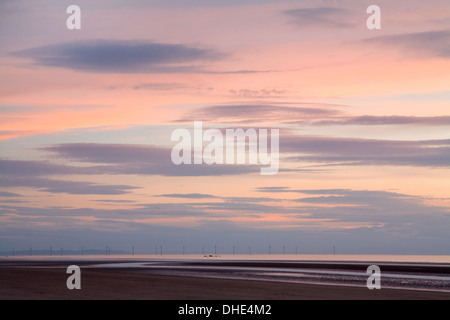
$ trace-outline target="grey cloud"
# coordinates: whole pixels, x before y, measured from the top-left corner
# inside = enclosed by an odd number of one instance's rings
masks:
[[[22,197],[22,195],[14,193],[8,192],[0,192],[0,197]]]
[[[313,190],[317,197],[312,197],[300,198],[295,201],[304,204],[310,204],[310,206],[304,207],[305,212],[311,212],[316,218],[335,218],[337,221],[355,223],[367,223],[374,226],[386,235],[394,233],[401,233],[405,236],[424,237],[430,237],[435,232],[441,235],[438,237],[447,237],[441,231],[449,227],[448,208],[430,205],[426,204],[423,197],[417,196],[412,196],[393,192],[368,190],[338,190],[333,194],[329,194],[329,190]],[[323,205],[332,206],[332,209],[323,206]]]
[[[146,163],[151,163],[170,160],[170,149],[162,147],[147,145],[115,144],[73,143],[66,144],[59,144],[40,148],[40,150],[55,153],[61,158],[66,159],[94,163],[116,164],[125,163],[135,163],[139,162]]]
[[[387,206],[394,201],[396,202],[401,201],[403,204],[406,200],[410,201],[415,198],[410,196],[393,192],[384,191],[360,190],[349,190],[343,189],[341,190],[338,189],[334,190],[298,190],[295,192],[301,193],[319,195],[314,197],[306,197],[295,200],[302,203],[327,204],[346,204],[371,205],[372,207]]]
[[[13,187],[29,187],[40,191],[54,193],[62,193],[84,195],[117,195],[126,194],[135,189],[138,189],[138,187],[123,185],[106,185],[88,182],[59,180],[43,178],[40,177],[36,178],[31,177],[27,178],[21,177],[8,177],[0,180],[0,187],[10,188]]]
[[[255,189],[255,191],[260,192],[290,192],[290,191],[289,187],[283,187],[273,186],[271,187],[259,187]]]
[[[207,194],[193,193],[189,193],[191,194],[165,194],[157,195],[154,197],[159,197],[178,198],[197,199],[212,198],[216,198],[215,196]]]
[[[191,88],[188,85],[180,83],[174,83],[144,83],[138,84],[133,87],[134,90],[145,90],[164,91],[169,91],[183,89],[187,89]]]
[[[121,200],[103,199],[98,199],[96,200],[91,200],[89,201],[96,202],[106,203],[121,204],[133,204],[137,202],[133,200]]]
[[[88,167],[85,168],[40,161],[32,161],[0,159],[0,170],[2,173],[2,178],[0,181],[0,187],[8,188],[15,187],[28,187],[47,192],[56,193],[83,194],[96,194],[115,195],[128,193],[137,187],[122,185],[107,185],[78,181],[69,181],[54,179],[48,177],[75,174],[90,174],[103,172],[99,170],[100,166]]]
[[[277,213],[289,213],[289,211],[279,206],[273,206],[260,203],[253,200],[248,202],[244,201],[217,202],[205,203],[198,203],[194,206],[201,208],[207,212],[213,212],[217,210],[219,212],[214,214],[215,217],[231,218],[232,217],[243,217],[243,215],[257,217],[261,215]]]
[[[239,202],[257,203],[272,202],[277,202],[284,201],[281,199],[272,198],[262,197],[224,197],[223,199],[227,201],[228,202],[238,203]]]
[[[0,170],[4,178],[9,176],[10,177],[28,177],[45,176],[63,174],[76,174],[83,172],[79,168],[63,165],[56,164],[48,162],[40,161],[11,160],[8,159],[0,159]]]
[[[289,17],[293,23],[299,26],[305,27],[342,28],[350,28],[356,25],[353,21],[354,19],[354,15],[352,15],[350,11],[342,8],[330,7],[320,7],[318,8],[304,8],[287,10],[283,11],[283,14]]]
[[[375,37],[363,40],[362,44],[372,44],[378,46],[400,49],[405,55],[424,56],[435,56],[445,58],[450,58],[450,30],[438,30],[436,31],[432,31],[384,36]]]
[[[299,189],[291,189],[290,187],[276,186],[270,186],[268,187],[259,187],[255,188],[255,191],[260,192],[264,192],[264,193],[268,192],[287,193],[293,193],[314,194],[343,194],[351,190],[349,189],[319,189],[315,190]]]
[[[372,116],[364,115],[366,116],[351,117],[333,120],[325,120],[315,121],[309,124],[317,126],[336,125],[366,125],[370,126],[375,125],[413,125],[436,126],[445,126],[450,125],[450,116],[423,117],[407,116]]]
[[[89,40],[91,41],[76,42],[43,46],[15,52],[15,56],[31,59],[38,65],[63,68],[86,72],[113,73],[169,73],[201,71],[200,63],[221,59],[224,55],[210,49],[202,49],[180,44],[169,44],[141,41],[109,40]]]
[[[210,106],[195,109],[185,114],[182,118],[174,122],[190,122],[196,120],[200,120],[213,122],[238,123],[248,123],[265,122],[269,121],[291,125],[314,126],[337,126],[360,125],[366,126],[385,125],[411,125],[434,126],[443,126],[450,125],[450,116],[419,117],[415,116],[372,116],[368,115],[354,116],[348,114],[342,110],[345,105],[302,102],[298,103],[294,106],[283,106],[267,104],[250,104]]]
[[[281,152],[292,152],[300,154],[290,158],[290,160],[331,164],[354,165],[382,165],[436,167],[450,167],[450,140],[401,141],[347,138],[338,138],[302,136],[287,135],[280,139],[280,148]]]
[[[186,122],[195,120],[233,122],[242,123],[249,123],[271,121],[283,122],[290,121],[311,121],[315,119],[328,119],[335,116],[342,115],[341,111],[330,108],[339,106],[336,105],[309,103],[299,103],[300,106],[291,107],[261,104],[239,105],[225,105],[204,107],[193,110],[182,118],[177,120],[179,122]]]
[[[286,94],[287,92],[286,90],[268,89],[255,90],[245,89],[241,89],[237,90],[233,89],[228,91],[234,96],[236,96],[246,98],[268,98],[279,97]]]
[[[41,150],[49,151],[57,154],[59,158],[78,161],[107,164],[104,166],[96,166],[84,169],[88,172],[100,174],[134,174],[151,175],[174,176],[209,176],[232,175],[244,174],[260,172],[260,165],[176,165],[171,162],[171,149],[167,148],[148,145],[105,144],[80,144],[63,144],[50,146],[41,148]]]
[[[195,73],[212,74],[249,74],[264,73],[268,73],[277,72],[280,70],[256,70],[244,69],[241,69],[237,70],[224,70],[220,71],[208,70],[199,70]]]
[[[450,223],[448,219],[449,213],[448,208],[425,204],[426,198],[388,191],[378,190],[327,189],[307,190],[285,188],[281,189],[277,187],[275,192],[295,193],[313,196],[294,199],[302,205],[290,208],[293,212],[300,214],[307,214],[311,217],[321,219],[330,219],[335,222],[361,223],[374,226],[382,232],[388,234],[392,232],[401,232],[414,234],[431,235],[436,228],[436,221],[443,225],[442,231]],[[271,187],[256,189],[262,192],[270,192]]]
[[[296,201],[301,202],[337,204],[342,204],[348,199],[359,199],[356,201],[350,201],[353,203],[366,203],[368,199],[378,199],[397,198],[420,199],[425,199],[423,198],[410,196],[403,194],[390,191],[364,190],[340,189],[292,189],[288,187],[260,187],[254,189],[258,192],[270,193],[274,192],[283,193],[295,193],[315,196],[320,195],[320,197],[310,197],[297,199]]]
[[[79,194],[90,195],[88,194],[103,195],[121,195],[129,193],[133,190],[140,188],[126,185],[103,185],[94,183],[86,182],[71,181],[49,180],[39,180],[37,184],[34,185],[34,187],[42,191],[53,193],[60,193]],[[28,180],[27,184],[30,186]]]
[[[168,194],[156,195],[156,197],[180,198],[195,199],[201,199],[212,198],[224,200],[224,201],[234,203],[239,203],[246,202],[250,203],[267,202],[278,202],[282,200],[278,199],[262,197],[223,197],[206,194],[192,193],[190,194]]]

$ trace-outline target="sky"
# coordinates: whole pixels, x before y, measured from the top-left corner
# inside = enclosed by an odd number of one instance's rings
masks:
[[[206,0],[125,1],[115,0],[41,0],[1,0],[0,13],[0,251],[57,248],[72,250],[109,248],[151,254],[161,245],[167,253],[214,251],[247,253],[250,246],[255,253],[282,253],[320,253],[366,254],[450,254],[450,3],[446,0],[357,1],[353,0],[218,1]],[[201,121],[204,129],[224,133],[229,129],[279,130],[279,171],[273,175],[260,175],[261,164],[174,164],[170,156],[176,142],[171,139],[173,131],[183,128],[193,133],[194,123]],[[375,4],[381,8],[381,29],[367,29],[368,7]],[[69,30],[67,8],[75,3],[81,10],[81,29]]]

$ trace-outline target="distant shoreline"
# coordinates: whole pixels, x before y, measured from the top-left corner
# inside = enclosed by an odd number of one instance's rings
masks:
[[[55,260],[59,259],[66,260],[90,260],[94,259],[101,260],[117,260],[121,259],[130,260],[138,260],[142,259],[149,260],[194,260],[217,261],[229,260],[274,261],[303,261],[338,262],[381,262],[404,263],[439,263],[450,264],[450,255],[437,255],[433,254],[427,255],[410,255],[380,254],[204,254],[200,253],[194,254],[146,254],[116,253],[107,254],[103,253],[87,253],[90,251],[86,249],[84,255],[80,254],[60,254],[56,251],[51,255],[47,253],[35,254],[18,254],[16,251],[15,255],[7,254],[0,255],[0,261],[13,259],[24,260]]]

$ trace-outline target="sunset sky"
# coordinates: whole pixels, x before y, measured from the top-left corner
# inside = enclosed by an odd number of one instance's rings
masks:
[[[30,248],[99,249],[104,248],[153,253],[156,246],[163,245],[168,253],[179,253],[184,245],[188,254],[209,250],[247,252],[250,245],[255,252],[266,253],[268,245],[279,254],[284,246],[287,252],[332,253],[334,245],[339,254],[450,254],[450,2],[446,0],[359,1],[355,0],[222,0],[70,0],[1,0],[0,11],[0,251],[23,250]],[[280,129],[280,166],[278,174],[271,176],[260,175],[260,165],[173,165],[171,133],[178,128],[193,130],[194,121],[202,121],[204,128]],[[81,7],[81,30],[68,30],[66,8],[73,3]],[[367,6],[374,4],[381,8],[381,30],[367,29]]]

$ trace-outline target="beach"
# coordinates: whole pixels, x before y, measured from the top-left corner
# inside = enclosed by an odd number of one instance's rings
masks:
[[[98,266],[94,268],[90,267],[93,262],[79,261],[71,261],[71,264],[78,264],[81,269],[81,290],[69,290],[66,285],[67,278],[71,276],[65,272],[68,264],[64,265],[60,262],[40,262],[36,261],[32,263],[1,264],[0,269],[0,300],[7,300],[362,300],[423,300],[427,299],[438,300],[450,300],[450,292],[428,290],[383,288],[379,290],[371,290],[362,286],[355,286],[328,284],[304,283],[294,283],[283,281],[273,281],[250,279],[241,279],[221,278],[217,276],[193,276],[181,273],[178,275],[150,272],[140,268],[119,266],[114,268]]]

